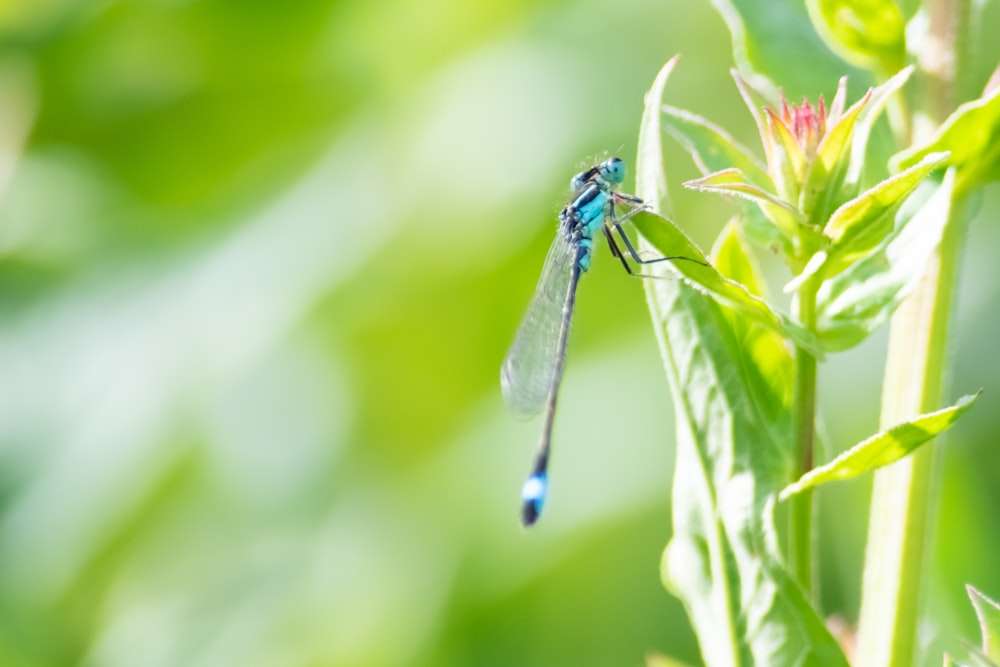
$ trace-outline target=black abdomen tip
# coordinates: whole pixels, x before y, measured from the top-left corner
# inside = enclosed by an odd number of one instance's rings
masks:
[[[540,516],[545,497],[547,490],[547,477],[543,472],[529,477],[525,482],[522,489],[522,504],[521,519],[523,527],[528,527],[534,524]]]

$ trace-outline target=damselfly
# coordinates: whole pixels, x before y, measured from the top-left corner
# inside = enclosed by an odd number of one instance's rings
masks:
[[[685,257],[640,258],[620,224],[645,208],[640,198],[615,192],[625,177],[625,164],[620,158],[611,158],[571,178],[573,198],[560,213],[558,232],[548,252],[534,295],[501,369],[501,385],[505,399],[512,411],[519,416],[532,416],[545,408],[544,424],[531,473],[522,487],[522,524],[528,527],[536,522],[542,510],[548,487],[547,473],[557,396],[563,373],[566,347],[579,279],[590,266],[596,231],[602,230],[612,252],[629,274],[637,275],[630,266],[625,253],[639,265],[678,259],[701,262]],[[616,211],[619,206],[627,210],[620,217]],[[618,243],[619,239],[624,246],[624,253]]]

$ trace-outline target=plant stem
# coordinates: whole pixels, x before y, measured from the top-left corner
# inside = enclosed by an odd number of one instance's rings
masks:
[[[926,569],[925,556],[929,542],[930,522],[934,515],[935,450],[925,445],[909,457],[877,472],[875,476],[865,563],[858,651],[859,665],[866,667],[913,666],[917,624]],[[937,257],[921,285],[898,310],[892,321],[883,398],[882,427],[887,428],[920,413],[939,409],[942,399],[949,325],[957,277],[957,258],[965,234],[961,202],[953,202],[952,211]]]
[[[863,580],[862,603],[857,654],[861,667],[908,667],[913,665],[930,524],[934,514],[933,490],[935,478],[934,449],[926,446],[909,457],[875,473]],[[940,408],[943,391],[947,345],[957,274],[957,265],[965,228],[962,201],[953,201],[941,245],[923,280],[892,318],[882,404],[881,426],[889,427],[923,412]],[[925,85],[922,109],[929,122],[914,131],[925,136],[955,108],[956,67],[967,30],[969,0],[929,0],[925,5],[930,24],[929,47],[922,53],[919,63]]]
[[[796,431],[797,455],[796,475],[800,475],[812,469],[814,454],[817,374],[817,361],[814,355],[798,346],[795,353],[796,377],[794,408],[797,422]],[[807,597],[811,596],[813,585],[812,549],[813,541],[812,519],[813,514],[812,491],[807,491],[791,497],[789,511],[788,562],[795,580],[799,583]],[[814,277],[803,284],[798,291],[795,306],[795,315],[800,324],[810,331],[816,331],[816,296],[819,282]]]

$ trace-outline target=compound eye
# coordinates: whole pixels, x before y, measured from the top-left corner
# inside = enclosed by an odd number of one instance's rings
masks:
[[[626,169],[624,163],[621,159],[617,158],[611,158],[602,163],[600,167],[601,176],[608,181],[615,184],[619,184],[624,181]]]
[[[577,193],[580,189],[584,187],[586,180],[587,172],[580,172],[573,176],[570,182],[570,188],[573,193]]]

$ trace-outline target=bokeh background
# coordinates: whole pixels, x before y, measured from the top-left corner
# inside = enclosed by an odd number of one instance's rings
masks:
[[[668,87],[669,102],[711,117],[754,146],[753,127],[729,79],[730,39],[723,22],[706,2],[507,1],[4,0],[0,13],[0,664],[13,667],[78,665],[121,666],[640,665],[648,653],[666,653],[696,664],[698,651],[680,605],[659,584],[659,557],[671,531],[672,412],[639,282],[624,275],[602,249],[582,288],[556,431],[552,496],[540,525],[528,532],[518,526],[518,494],[540,427],[515,421],[501,403],[497,370],[530,296],[572,173],[609,153],[632,160],[643,93],[669,56],[684,55]],[[951,398],[985,386],[982,401],[947,440],[927,639],[951,647],[977,634],[963,583],[1000,597],[998,406],[997,192],[990,191],[972,225],[956,325]],[[822,595],[825,611],[856,621],[870,479],[823,490]],[[821,398],[831,454],[876,430],[885,336],[823,366]],[[733,210],[725,201],[678,186],[697,172],[676,144],[666,142],[675,218],[705,248]],[[983,81],[1000,46],[977,45]],[[811,94],[833,91],[836,81],[816,81]]]

